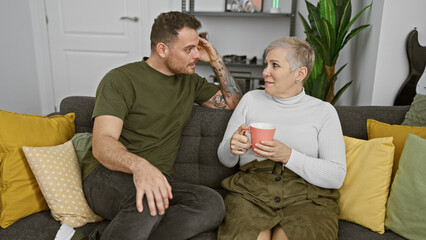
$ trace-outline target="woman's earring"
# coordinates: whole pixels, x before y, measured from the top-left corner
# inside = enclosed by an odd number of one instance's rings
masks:
[[[301,81],[297,79],[295,82],[298,83]]]

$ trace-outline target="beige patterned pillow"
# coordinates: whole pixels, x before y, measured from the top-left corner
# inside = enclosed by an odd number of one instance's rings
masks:
[[[50,147],[24,147],[22,148],[43,195],[48,205],[51,210],[52,216],[63,224],[65,223],[73,227],[79,227],[85,225],[86,223],[99,221],[103,219],[96,215],[89,207],[83,193],[82,186],[81,172],[72,142],[71,140],[61,145]]]

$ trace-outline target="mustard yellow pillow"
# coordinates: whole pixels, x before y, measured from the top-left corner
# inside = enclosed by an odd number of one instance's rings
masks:
[[[50,147],[22,147],[28,162],[34,174],[42,193],[48,205],[51,210],[52,216],[63,224],[65,223],[75,228],[85,225],[87,223],[103,220],[93,212],[88,205],[83,193],[82,186],[81,172],[75,151],[71,140],[61,145]]]
[[[47,205],[42,195],[32,172],[27,162],[22,150],[22,146],[52,146],[61,144],[71,139],[75,132],[75,128],[74,124],[75,114],[71,113],[64,116],[55,116],[51,117],[14,113],[0,110],[0,205],[1,209],[0,214],[0,226],[5,228],[22,218],[37,212],[47,209]]]
[[[407,137],[409,133],[417,135],[423,138],[426,138],[426,127],[419,127],[399,125],[392,125],[374,120],[368,118],[367,123],[367,131],[369,139],[385,137],[393,137],[393,143],[395,146],[395,151],[391,182],[392,183],[398,168],[399,160]]]
[[[381,234],[385,231],[384,226],[387,198],[388,198],[394,153],[394,146],[392,142],[392,137],[380,138],[369,140],[362,140],[344,136],[346,148],[347,174],[342,187],[338,190],[340,194],[338,201],[340,209],[339,218],[348,221],[356,223]]]

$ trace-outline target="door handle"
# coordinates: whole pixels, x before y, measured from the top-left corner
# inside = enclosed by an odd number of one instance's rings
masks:
[[[138,22],[139,18],[138,20],[138,17],[134,16],[136,17],[132,17],[124,16],[119,19],[121,20],[128,20],[136,22]]]

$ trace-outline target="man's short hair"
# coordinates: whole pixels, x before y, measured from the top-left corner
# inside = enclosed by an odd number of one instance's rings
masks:
[[[306,67],[308,71],[307,70],[307,75],[303,81],[304,84],[309,77],[313,67],[315,58],[315,53],[313,49],[309,44],[309,43],[296,37],[284,37],[276,40],[269,44],[266,50],[266,54],[273,49],[280,48],[284,48],[287,50],[287,54],[286,59],[290,65],[291,71],[293,71],[301,67]]]
[[[150,38],[151,42],[151,50],[155,50],[157,44],[162,42],[171,48],[175,40],[177,39],[178,31],[185,27],[191,28],[192,29],[197,30],[201,27],[201,23],[194,17],[188,14],[176,11],[170,11],[172,12],[161,13],[154,21],[152,26]]]

